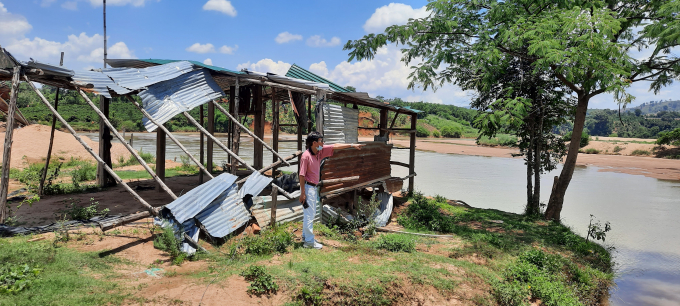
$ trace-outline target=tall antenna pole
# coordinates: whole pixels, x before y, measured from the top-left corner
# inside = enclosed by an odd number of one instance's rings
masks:
[[[103,22],[104,42],[104,68],[108,67],[107,66],[106,64],[107,54],[107,42],[106,23],[106,0],[103,0]]]

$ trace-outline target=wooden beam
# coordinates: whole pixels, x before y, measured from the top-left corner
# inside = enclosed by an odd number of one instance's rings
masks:
[[[402,166],[410,169],[410,165],[408,164],[396,161],[390,161],[390,164]]]
[[[322,186],[335,183],[342,183],[346,182],[355,181],[359,179],[361,177],[357,176],[353,176],[351,177],[339,178],[335,179],[331,179],[319,181],[320,182],[316,185]]]
[[[238,76],[235,80],[234,92],[233,105],[233,111],[234,111],[232,119],[234,123],[233,127],[232,138],[233,136],[231,149],[238,153],[239,149],[240,139],[240,132],[238,124],[239,124],[239,113],[240,91],[239,79]],[[231,162],[232,166],[231,169],[231,173],[235,174],[238,169],[238,165],[232,156]]]
[[[262,138],[264,138],[264,111],[264,101],[262,98],[262,85],[255,85],[253,88],[253,102],[255,106],[255,110],[253,126],[254,134],[252,135],[261,141],[253,140],[253,167],[256,169],[261,169],[263,166],[263,152],[264,150]]]
[[[313,126],[311,118],[312,118],[312,109],[311,94],[307,96],[308,100],[308,110],[307,108],[308,113],[307,117],[308,123],[308,127],[307,131],[308,133],[312,131],[312,128]]]
[[[207,167],[208,172],[213,173],[214,169],[213,169],[214,147],[213,149],[214,143],[212,138],[208,136],[207,143]],[[207,130],[210,135],[214,135],[214,127],[215,129],[214,120],[215,115],[214,112],[214,106],[212,103],[208,103],[208,115]]]
[[[165,171],[166,141],[166,135],[163,129],[156,129],[156,165],[155,170],[157,175],[161,181],[165,182]],[[157,184],[158,188],[157,189],[158,192],[162,192],[162,188],[161,188],[160,184]]]
[[[56,116],[53,116],[52,121],[50,136],[50,140],[44,168],[42,174],[39,184],[38,193],[39,195],[43,195],[44,191],[44,183],[46,179],[46,175],[48,171],[51,158],[52,148],[53,148],[54,136],[56,128],[56,120],[57,122]],[[54,104],[55,110],[59,110],[58,109],[59,96],[61,89],[57,87],[56,90],[57,90]],[[64,66],[63,65],[64,52],[61,52],[60,66]]]
[[[411,128],[414,132],[410,134],[409,161],[409,175],[415,174],[414,167],[415,169],[415,159],[416,137],[415,130],[417,126],[417,115],[412,113],[411,118]],[[414,178],[413,176],[409,178],[408,192],[414,192]]]
[[[278,152],[279,148],[279,106],[278,101],[276,98],[276,89],[272,87],[272,120],[272,146],[273,152]],[[272,171],[272,177],[277,177],[277,170],[275,167]],[[272,156],[272,162],[276,162],[278,157],[274,154]]]
[[[381,129],[379,135],[379,136],[384,137],[390,132],[388,131],[387,131],[388,111],[386,108],[380,110],[379,125]]]
[[[389,129],[393,129],[395,123],[398,116],[399,116],[400,112],[398,110],[397,113],[396,111],[393,119],[390,125]]]
[[[275,228],[276,224],[276,215],[277,205],[278,189],[274,188],[272,188],[271,198],[272,196],[271,207],[270,226]]]
[[[205,142],[204,144],[205,137],[201,132],[200,137],[200,146],[199,150],[200,162],[201,166],[205,161],[204,156],[205,155],[204,148]],[[204,105],[200,105],[199,111],[199,115],[200,119],[199,124],[204,127]],[[204,175],[202,171],[199,171],[199,184],[202,184],[204,181]]]
[[[11,150],[13,139],[13,134],[15,119],[15,113],[17,101],[18,89],[21,74],[23,69],[19,66],[15,66],[13,72],[11,92],[10,101],[8,109],[7,124],[6,128],[3,155],[2,173],[0,187],[0,224],[4,224],[6,219],[9,217],[9,212],[7,208],[7,200],[10,170]]]
[[[109,116],[109,111],[110,99],[100,96],[99,108],[103,115],[99,120],[99,155],[108,167],[112,167],[111,154],[111,129],[105,124],[104,120],[107,120]],[[107,173],[102,165],[98,165],[98,185],[101,187],[105,187],[115,185],[115,183],[110,175]]]

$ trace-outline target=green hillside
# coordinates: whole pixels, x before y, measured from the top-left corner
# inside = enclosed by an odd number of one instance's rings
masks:
[[[650,114],[655,114],[662,111],[669,111],[667,112],[673,111],[680,112],[680,100],[676,100],[672,101],[655,101],[645,102],[638,106],[626,109],[627,112],[636,112],[637,109],[639,109],[643,115]]]

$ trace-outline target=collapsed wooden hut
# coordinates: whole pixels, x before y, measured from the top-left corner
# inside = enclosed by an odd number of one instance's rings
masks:
[[[75,71],[35,61],[20,62],[4,49],[0,49],[0,80],[12,80],[12,85],[7,110],[7,124],[0,189],[0,210],[5,218],[13,128],[16,118],[16,98],[19,81],[27,82],[55,117],[88,151],[98,161],[98,185],[121,184],[145,208],[144,212],[118,218],[101,224],[103,230],[150,216],[162,216],[184,226],[186,243],[194,247],[200,247],[196,242],[199,230],[212,237],[223,237],[244,224],[253,216],[263,225],[294,220],[297,214],[295,206],[300,191],[286,190],[274,178],[280,175],[278,168],[285,165],[298,165],[306,133],[314,128],[312,118],[316,117],[316,129],[324,135],[327,143],[358,143],[358,129],[373,129],[378,131],[373,141],[360,151],[340,150],[325,164],[321,175],[322,199],[326,200],[367,188],[380,188],[384,191],[393,192],[401,189],[401,181],[409,179],[407,190],[413,191],[414,180],[416,111],[408,108],[399,108],[369,97],[367,93],[355,93],[293,64],[286,76],[248,71],[235,71],[193,61],[122,59],[110,59],[106,61],[112,68],[89,71]],[[88,146],[57,110],[57,101],[52,105],[31,82],[76,91],[100,117],[100,139],[98,152]],[[146,130],[157,134],[156,166],[153,170],[109,122],[109,102],[112,97],[126,97],[143,115],[143,122]],[[167,193],[175,200],[162,207],[152,207],[112,171],[110,150],[112,137],[116,137],[125,146],[157,183],[159,191]],[[199,169],[201,185],[178,198],[165,184],[165,162],[166,136],[180,148]],[[192,155],[164,125],[169,119],[182,114],[206,138],[205,147],[206,159]],[[405,133],[410,136],[409,163],[391,161],[392,145],[388,144],[389,133]],[[380,111],[379,125],[375,127],[359,127],[358,106],[374,107]],[[240,136],[249,136],[254,140],[253,164],[246,163],[239,154]],[[227,144],[215,137],[215,111],[223,113],[228,119]],[[271,145],[264,141],[266,101],[270,101],[272,116],[271,122],[273,136]],[[221,175],[213,167],[215,145],[229,155]],[[280,110],[283,104],[289,104],[295,111],[296,123],[281,124]],[[296,142],[298,152],[286,157],[279,156],[279,143]],[[287,125],[296,129],[297,139],[280,139],[279,130]],[[391,177],[391,165],[407,167],[410,175],[402,178]],[[201,113],[207,104],[207,122],[193,118],[187,111],[200,107]],[[398,115],[410,116],[411,128],[393,128]],[[253,131],[249,130],[239,119],[245,116],[253,116]],[[272,151],[272,163],[265,166],[264,149]],[[94,93],[102,97],[96,104],[85,94]],[[388,124],[389,111],[396,113],[393,120]],[[250,200],[253,206],[249,210],[244,207]],[[140,96],[141,105],[133,96]],[[201,141],[201,153],[205,149]]]

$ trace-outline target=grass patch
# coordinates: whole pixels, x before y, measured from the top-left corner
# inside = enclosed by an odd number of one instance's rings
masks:
[[[276,283],[271,275],[267,272],[263,266],[255,265],[250,266],[239,275],[243,276],[247,281],[251,282],[248,288],[248,293],[258,295],[276,293],[279,287]]]
[[[516,136],[507,134],[497,134],[496,136],[491,138],[487,136],[482,136],[477,139],[477,143],[478,145],[495,147],[496,146],[516,147],[518,143],[518,140]]]
[[[626,148],[621,147],[617,145],[617,146],[614,147],[613,151],[614,153],[618,153]]]
[[[580,152],[587,154],[600,154],[601,152],[602,151],[593,148],[589,148],[585,150],[581,150],[578,152]]]
[[[631,155],[636,156],[647,156],[651,155],[651,152],[647,150],[635,149],[631,154]]]
[[[62,217],[59,219],[66,220],[88,220],[96,216],[106,216],[109,211],[108,207],[102,210],[99,209],[99,201],[94,201],[94,197],[90,199],[90,204],[86,206],[80,206],[78,200],[67,205],[65,209],[61,211]]]
[[[127,160],[122,156],[119,157],[118,164],[114,166],[116,167],[122,167],[140,164],[136,157],[132,155],[130,155]],[[144,152],[141,148],[138,153],[139,155],[147,164],[157,162],[155,157],[152,153]]]
[[[406,234],[385,234],[379,236],[375,242],[375,247],[379,249],[384,249],[393,252],[415,252],[415,238]]]

